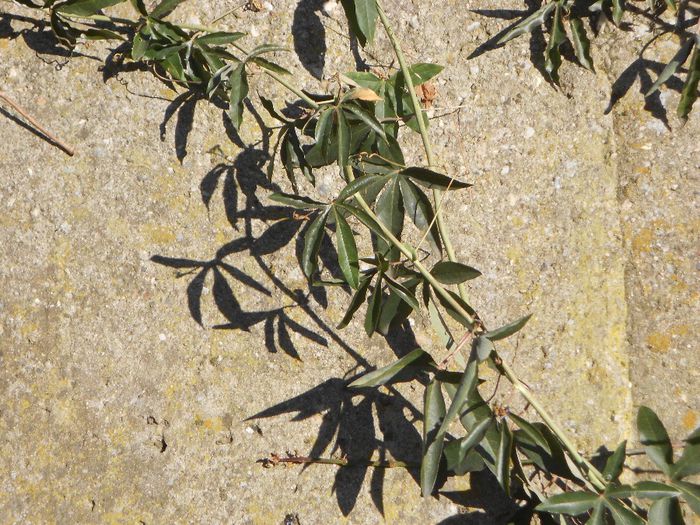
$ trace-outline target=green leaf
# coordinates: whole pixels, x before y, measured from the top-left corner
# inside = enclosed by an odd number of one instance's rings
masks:
[[[432,492],[437,478],[444,441],[443,436],[438,433],[445,414],[446,407],[441,389],[441,383],[434,378],[426,388],[424,398],[423,448],[420,475],[420,482],[423,496],[428,497]]]
[[[356,104],[344,104],[342,107],[356,116],[364,122],[376,133],[384,140],[386,140],[386,134],[383,127],[374,116]]]
[[[369,285],[371,281],[371,275],[369,276],[364,276],[360,277],[360,283],[357,290],[353,296],[346,312],[341,322],[337,325],[337,329],[345,328],[349,323],[355,313],[364,302]]]
[[[535,444],[531,437],[520,430],[514,431],[514,436],[519,449],[522,453],[536,465],[543,470],[567,479],[578,481],[578,479],[571,471],[567,463],[561,443],[545,424],[537,422],[533,424],[546,439],[552,452],[551,454],[547,454],[547,452]]]
[[[615,451],[607,460],[602,474],[606,481],[617,481],[623,470],[624,463],[626,458],[626,447],[627,441],[625,440],[617,447]]]
[[[700,474],[700,427],[685,440],[686,442],[681,458],[675,464],[672,469],[672,478],[679,479],[696,474]]]
[[[423,234],[428,227],[431,227],[426,237],[431,244],[435,252],[440,253],[442,248],[436,222],[434,223],[434,213],[429,199],[420,189],[407,178],[399,177],[399,184],[406,213],[415,225]]]
[[[327,157],[331,137],[333,110],[327,109],[322,111],[318,118],[315,128],[314,134],[316,143],[320,146],[322,156]]]
[[[577,58],[583,67],[589,70],[593,71],[593,62],[590,53],[590,40],[589,40],[583,23],[580,18],[570,18],[569,23],[571,31],[573,48]]]
[[[606,506],[611,512],[616,525],[645,525],[645,521],[634,512],[626,507],[620,502],[617,500],[605,498]]]
[[[577,492],[570,492],[556,495],[548,498],[537,506],[536,510],[542,512],[546,512],[558,514],[565,514],[575,516],[579,515],[587,511],[595,505],[599,497],[597,494],[586,491],[579,491]]]
[[[586,523],[586,525],[605,525],[606,520],[605,519],[606,509],[602,500],[595,504],[590,519]]]
[[[507,416],[514,421],[523,432],[528,435],[535,444],[543,449],[546,453],[551,455],[551,450],[548,442],[538,428],[524,419],[512,413]]]
[[[342,204],[337,203],[335,206],[340,208],[346,210],[353,215],[358,219],[375,234],[379,237],[383,238],[383,233],[380,225],[369,215],[363,210],[355,206],[347,204],[346,203]]]
[[[458,262],[448,261],[437,262],[430,272],[440,283],[449,285],[454,284],[458,284],[471,279],[481,276],[481,272],[473,268]]]
[[[472,185],[458,180],[435,172],[425,168],[415,167],[411,167],[398,172],[402,175],[409,177],[422,185],[431,189],[435,188],[443,190],[454,189],[452,190],[467,188]]]
[[[273,72],[282,75],[291,76],[292,74],[289,70],[273,62],[261,57],[251,57],[248,61],[252,62],[262,68]]]
[[[327,208],[316,217],[309,227],[305,234],[304,243],[304,248],[302,254],[302,268],[306,277],[311,278],[317,267],[317,262],[318,254],[324,233],[324,229],[330,208]]]
[[[671,443],[669,437],[663,424],[655,413],[649,408],[645,406],[641,406],[638,411],[637,424],[641,444],[644,446],[646,453],[649,457],[664,473],[669,474],[671,465],[673,460],[673,453]]]
[[[469,360],[462,375],[462,379],[456,392],[452,398],[452,402],[442,423],[437,434],[445,434],[449,426],[460,413],[464,407],[470,393],[476,388],[478,377],[478,366],[476,360]]]
[[[381,285],[382,281],[382,275],[380,272],[371,295],[368,301],[368,305],[364,325],[367,335],[370,336],[375,332],[381,315],[382,297]]]
[[[148,14],[143,0],[130,0],[130,2],[133,8],[141,15],[145,17],[149,15]]]
[[[342,167],[348,163],[350,152],[350,131],[344,113],[341,109],[336,109],[335,111],[337,119],[337,147],[338,145],[337,155],[338,165]]]
[[[689,65],[686,80],[681,94],[681,98],[677,110],[677,114],[679,118],[686,119],[692,109],[692,107],[698,96],[698,85],[700,82],[700,46],[697,42],[699,40],[696,36],[696,45]]]
[[[417,86],[424,83],[438,75],[444,68],[444,66],[431,63],[417,63],[408,67],[414,86]],[[393,77],[394,83],[399,78],[403,81],[401,72],[399,72]]]
[[[656,499],[679,496],[682,493],[676,488],[666,484],[654,481],[642,481],[637,483],[633,487],[633,495],[638,498],[657,500]]]
[[[667,81],[674,75],[680,66],[685,63],[692,49],[695,42],[695,38],[689,38],[680,48],[676,54],[666,66],[649,90],[646,92],[645,97],[649,96],[655,92]]]
[[[460,415],[460,421],[463,427],[469,432],[474,432],[477,427],[485,420],[494,420],[493,412],[478,391],[478,387],[471,391],[467,397],[466,406]],[[491,471],[495,472],[496,458],[497,451],[500,443],[500,433],[498,428],[498,424],[493,424],[487,428],[484,438],[480,442],[480,452]],[[453,399],[455,398],[458,386],[454,384],[445,383],[444,386],[449,396]]]
[[[478,337],[474,342],[474,347],[479,360],[480,361],[484,361],[489,358],[491,354],[495,349],[492,341],[487,338],[483,337]]]
[[[149,44],[148,40],[143,37],[141,32],[137,32],[133,38],[132,45],[131,56],[133,60],[138,61],[143,57],[145,53],[148,48]]]
[[[494,341],[506,338],[514,334],[524,327],[531,317],[532,313],[526,316],[497,329],[482,334],[482,336]]]
[[[453,472],[458,476],[462,476],[469,472],[478,472],[484,469],[485,465],[484,461],[478,452],[473,447],[462,454],[462,450],[464,442],[469,439],[470,436],[449,442],[444,447],[443,454],[446,460],[447,469]],[[490,423],[488,420],[484,423]]]
[[[473,451],[475,447],[479,445],[484,438],[487,432],[493,424],[494,419],[489,417],[482,420],[474,426],[467,436],[461,438],[451,443],[452,447],[457,447],[452,451],[453,457],[451,461],[448,458],[448,464],[451,463],[455,465],[462,465],[465,461],[468,455]],[[445,452],[445,456],[448,457],[448,451],[446,446]],[[483,462],[481,462],[481,468],[483,468]],[[457,474],[460,475],[459,471]]]
[[[353,289],[357,289],[359,285],[359,267],[357,247],[355,241],[351,228],[345,219],[336,207],[334,207],[334,215],[336,223],[336,239],[338,254],[338,261],[342,272],[347,282]]]
[[[385,185],[389,178],[383,175],[363,175],[365,176],[358,177],[351,182],[338,194],[337,201],[343,201],[354,195],[354,194],[370,185],[377,185],[381,188]]]
[[[237,32],[215,32],[211,33],[208,33],[195,39],[195,44],[218,45],[225,45],[236,41],[245,36],[247,33]]]
[[[359,29],[364,37],[365,37],[366,43],[372,43],[375,33],[376,23],[378,16],[376,0],[354,0],[354,7],[357,24]]]
[[[506,495],[510,496],[510,461],[513,444],[513,436],[511,431],[508,426],[506,421],[502,421],[501,426],[500,439],[496,457],[496,477],[500,485],[503,489]]]
[[[468,328],[472,328],[472,323],[460,313],[440,294],[436,292],[436,296],[441,305],[450,316],[464,326]],[[468,313],[473,316],[475,312],[460,296],[450,290],[445,291]]]
[[[299,209],[318,209],[327,206],[323,203],[316,201],[305,196],[288,194],[279,192],[268,195],[270,200]]]
[[[532,32],[535,29],[542,25],[555,6],[555,2],[551,2],[546,4],[545,4],[535,12],[524,19],[503,35],[497,42],[500,45],[523,34]]]
[[[376,205],[376,212],[378,217],[387,228],[396,238],[400,239],[403,228],[404,218],[404,210],[399,188],[398,177],[393,177],[380,196]],[[377,243],[380,252],[390,261],[395,261],[399,259],[400,250],[380,237]]]
[[[672,486],[679,489],[682,493],[685,501],[695,514],[700,515],[700,486],[691,483],[680,481],[676,481],[671,484]]]
[[[401,372],[420,359],[424,359],[429,356],[426,352],[419,348],[417,348],[398,360],[391,364],[363,375],[363,376],[348,385],[349,388],[377,387],[388,383]]]
[[[229,88],[229,96],[230,100],[229,113],[230,118],[236,130],[239,130],[242,122],[243,115],[244,101],[248,94],[249,90],[247,79],[247,74],[245,68],[245,64],[241,62],[232,72],[228,78]]]
[[[151,18],[161,19],[166,17],[180,5],[180,4],[186,0],[162,0],[150,14]]]
[[[653,503],[648,513],[648,523],[655,525],[685,525],[679,501],[676,497],[670,497],[661,499]]]
[[[122,3],[125,0],[76,0],[63,3],[54,9],[61,14],[81,16],[90,16],[98,13],[103,9]]]
[[[555,2],[556,5],[548,44],[545,51],[545,69],[554,83],[559,83],[558,70],[562,63],[560,51],[560,47],[566,40],[566,36],[562,20],[562,8],[560,2]]]
[[[397,281],[391,278],[387,275],[385,275],[385,280],[389,288],[396,294],[406,303],[411,306],[415,311],[420,309],[418,302],[413,293],[409,290],[403,285]]]
[[[623,16],[625,8],[625,0],[612,0],[613,6],[613,11],[612,13],[613,17],[613,21],[615,25],[619,26]]]

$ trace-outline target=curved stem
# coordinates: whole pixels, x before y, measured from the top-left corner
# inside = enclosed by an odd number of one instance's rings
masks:
[[[578,467],[587,474],[590,482],[598,489],[604,489],[605,483],[601,473],[588,461],[581,455],[562,429],[558,425],[551,416],[509,366],[494,351],[493,359],[500,371],[529,403],[562,443]],[[429,166],[434,165],[434,158],[425,123],[422,117],[422,109],[418,101],[411,75],[400,45],[378,0],[377,2],[379,17],[396,54],[413,107]],[[441,212],[436,212],[438,229],[443,240],[448,257],[450,261],[457,261]],[[440,283],[431,282],[432,275],[416,260],[416,267],[432,285],[436,292],[446,298],[449,296]],[[461,284],[459,290],[461,299],[466,300],[465,288]],[[467,314],[462,307],[449,302],[462,315]],[[434,191],[435,203],[440,201],[440,192]],[[467,315],[467,320],[472,318]]]
[[[407,63],[398,39],[392,29],[380,3],[377,0],[377,7],[380,19],[394,50],[398,60],[411,101],[426,155],[426,159],[428,167],[432,167],[435,163],[431,144],[423,116],[423,110],[418,100],[413,80],[410,73],[410,69]],[[443,214],[436,210],[436,222],[439,233],[444,245],[449,260],[454,262],[458,261],[444,220]],[[458,288],[460,297],[465,301],[467,301],[466,289],[463,283],[459,283]],[[433,189],[433,197],[436,204],[441,201],[442,192],[437,189]]]

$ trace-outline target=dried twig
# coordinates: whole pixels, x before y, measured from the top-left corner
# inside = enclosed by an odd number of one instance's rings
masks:
[[[16,102],[5,93],[0,90],[0,99],[8,104],[37,130],[53,143],[70,156],[74,155],[74,150],[50,132],[43,126]]]

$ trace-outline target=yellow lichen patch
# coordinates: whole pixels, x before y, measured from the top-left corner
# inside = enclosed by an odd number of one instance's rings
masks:
[[[164,226],[154,225],[146,225],[141,228],[143,233],[151,242],[159,244],[171,244],[175,242],[176,238],[175,234],[171,229]]]
[[[646,338],[646,342],[649,348],[654,351],[659,352],[666,352],[669,350],[671,343],[671,336],[664,333],[656,332],[651,334]]]
[[[653,233],[651,229],[647,228],[643,228],[633,237],[632,242],[632,248],[634,253],[637,254],[651,251],[651,244],[653,237]]]
[[[698,425],[698,414],[692,410],[688,410],[683,417],[682,424],[685,430],[690,431],[694,430]]]

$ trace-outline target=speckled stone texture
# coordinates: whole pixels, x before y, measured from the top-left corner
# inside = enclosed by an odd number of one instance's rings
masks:
[[[12,111],[0,113],[0,347],[2,400],[0,404],[0,523],[226,523],[247,524],[500,523],[507,511],[486,480],[452,480],[437,498],[421,499],[414,471],[345,469],[328,466],[263,468],[256,459],[291,452],[416,462],[420,451],[420,389],[405,385],[364,397],[345,390],[347,379],[370,367],[384,365],[419,343],[442,354],[424,318],[416,318],[414,331],[367,339],[359,321],[341,332],[334,329],[349,299],[341,290],[309,293],[297,262],[294,234],[302,222],[284,219],[266,196],[272,187],[286,187],[280,174],[271,186],[265,179],[266,146],[255,118],[248,112],[240,137],[225,130],[221,109],[205,102],[170,104],[178,96],[147,71],[99,72],[110,49],[98,44],[80,45],[72,58],[54,45],[49,31],[26,22],[33,11],[6,3],[0,4],[0,87],[78,151],[71,159],[11,119]],[[507,23],[470,9],[484,9],[483,2],[447,0],[435,6],[415,1],[385,3],[411,62],[432,61],[447,66],[439,78],[431,128],[436,155],[443,170],[475,185],[446,199],[446,213],[459,257],[485,274],[469,285],[470,298],[491,327],[531,312],[535,315],[521,335],[500,346],[503,355],[585,451],[635,438],[634,409],[643,402],[657,409],[676,439],[700,423],[698,332],[698,175],[700,171],[700,108],[682,128],[673,116],[679,93],[665,87],[647,111],[641,94],[650,77],[627,69],[650,34],[645,20],[632,20],[630,33],[605,29],[594,45],[597,74],[565,63],[560,90],[549,86],[532,62],[528,37],[470,59],[470,54]],[[320,1],[272,0],[270,10],[223,19],[221,27],[248,31],[250,44],[272,41],[297,50],[278,57],[294,71],[294,81],[310,89],[355,65],[341,9],[322,17]],[[233,6],[229,2],[191,0],[176,10],[177,19],[204,24]],[[646,55],[651,61],[671,58],[678,44],[670,36],[659,39]],[[366,56],[371,65],[391,63],[388,42],[382,34]],[[259,76],[251,80],[252,92],[294,100]],[[503,383],[495,401],[521,411],[524,403]],[[318,194],[328,197],[340,187],[336,175],[320,174]],[[412,161],[421,162],[420,143],[415,135],[408,140]],[[493,9],[525,9],[510,1]]]

